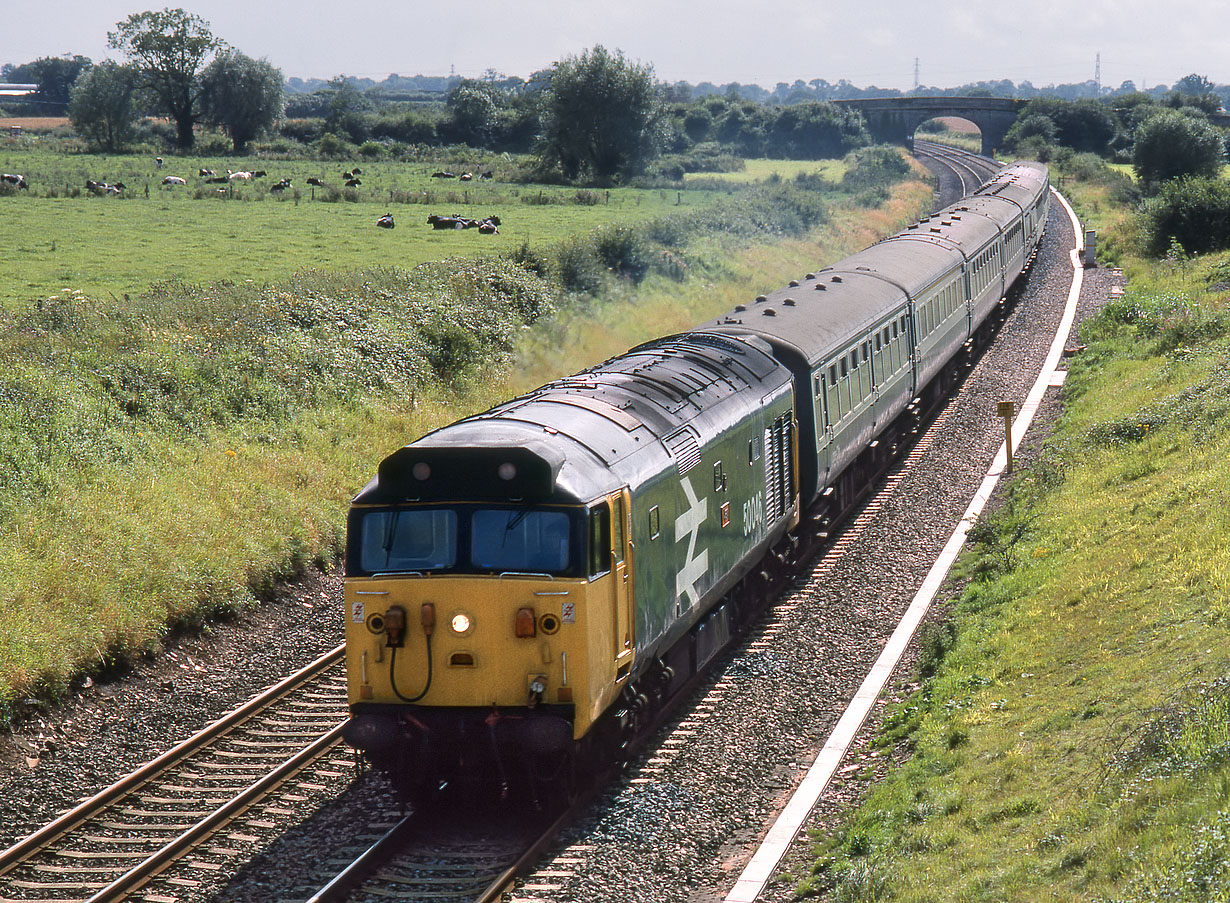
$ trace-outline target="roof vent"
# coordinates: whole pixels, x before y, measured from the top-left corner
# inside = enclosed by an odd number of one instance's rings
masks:
[[[800,283],[796,280],[792,280],[787,284],[791,287],[798,287]]]
[[[739,304],[741,305],[736,305],[735,310],[737,312],[743,312],[747,309],[745,305]]]
[[[755,300],[756,303],[764,303],[768,301],[767,296],[763,295],[758,295]]]
[[[768,308],[762,312],[764,316],[772,317],[776,316],[776,312],[773,308]]]
[[[836,283],[842,283],[842,277],[835,275],[831,277],[831,282]]]
[[[796,306],[797,302],[792,298],[788,298],[783,301],[784,306],[791,307]]]
[[[816,275],[813,273],[807,273],[805,277],[806,280],[810,281],[815,279]]]
[[[819,291],[827,291],[827,286],[823,283],[818,283],[814,286],[814,290]]]
[[[930,230],[931,233],[940,233],[942,230],[938,227],[931,227]]]

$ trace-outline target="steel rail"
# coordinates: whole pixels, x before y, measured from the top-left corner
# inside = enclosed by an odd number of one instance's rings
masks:
[[[107,886],[88,898],[87,903],[110,903],[126,899],[129,893],[142,885],[253,803],[290,778],[341,741],[341,733],[345,724],[339,724],[230,800]]]
[[[199,731],[118,781],[85,800],[47,825],[14,844],[0,854],[0,875],[5,874],[109,806],[188,757],[303,683],[340,661],[344,654],[345,645],[339,645],[306,666]]]

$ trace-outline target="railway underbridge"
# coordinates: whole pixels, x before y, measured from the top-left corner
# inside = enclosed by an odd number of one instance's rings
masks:
[[[1005,135],[1027,101],[1006,98],[972,97],[895,97],[891,98],[845,100],[835,101],[838,105],[851,107],[861,112],[867,122],[869,131],[877,141],[888,143],[909,144],[918,126],[929,120],[941,117],[955,117],[970,121],[980,129],[982,138],[982,153],[988,156],[1002,144]]]

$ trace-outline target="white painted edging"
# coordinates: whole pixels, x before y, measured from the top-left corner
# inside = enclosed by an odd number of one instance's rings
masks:
[[[723,903],[754,903],[825,789],[905,651],[908,644],[934,598],[1007,464],[1006,444],[1001,447],[970,504],[885,647],[783,811],[779,815],[755,854],[738,879]],[[1056,370],[1073,323],[1083,280],[1079,246],[1070,251],[1074,274],[1064,313],[1040,373],[1012,425],[1013,452],[1029,428],[1048,387],[1062,384],[1064,372]],[[1065,197],[1054,192],[1067,213],[1079,242],[1083,234],[1079,221]]]

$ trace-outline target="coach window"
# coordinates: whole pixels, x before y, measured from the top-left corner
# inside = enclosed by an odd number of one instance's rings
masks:
[[[727,487],[726,475],[722,466],[721,460],[715,462],[713,470],[714,478],[714,492],[725,492]]]
[[[649,511],[649,523],[650,539],[655,540],[660,536],[660,519],[658,506],[652,506]]]
[[[610,510],[605,502],[589,510],[589,537],[588,566],[589,576],[593,578],[609,572],[611,568],[610,519]]]

